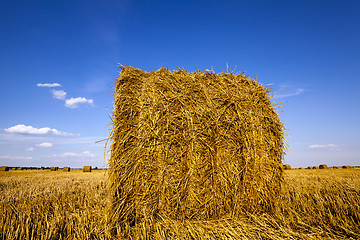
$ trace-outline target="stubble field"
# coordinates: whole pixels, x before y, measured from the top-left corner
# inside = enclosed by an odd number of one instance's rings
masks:
[[[228,219],[210,222],[160,222],[155,231],[151,229],[143,229],[139,226],[135,235],[140,239],[169,239],[169,235],[174,239],[360,239],[360,167],[349,169],[315,169],[289,170],[285,171],[285,181],[282,194],[279,198],[279,203],[273,213],[258,215],[248,213],[235,219]],[[29,171],[18,171],[0,172],[0,239],[110,239],[106,226],[106,209],[109,203],[107,198],[106,183],[106,170],[101,170],[85,173],[79,170],[73,170],[69,172],[42,170],[31,170]]]

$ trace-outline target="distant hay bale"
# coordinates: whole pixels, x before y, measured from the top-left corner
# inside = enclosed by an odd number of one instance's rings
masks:
[[[84,166],[83,168],[83,172],[91,172],[92,170],[91,166]]]
[[[313,167],[309,166],[305,169],[313,169],[311,168]]]
[[[11,168],[11,170],[18,170],[16,169],[18,168],[15,167]]]
[[[351,166],[345,165],[346,166],[342,166],[342,168],[346,169],[347,168],[353,168]]]
[[[58,167],[51,167],[51,169],[49,170],[53,171],[57,171],[58,169]]]
[[[292,169],[290,165],[289,164],[285,164],[284,166],[283,164],[283,169],[286,170],[291,170]]]
[[[241,74],[198,72],[192,73],[182,70],[171,72],[164,68],[151,72],[147,72],[131,67],[123,67],[115,87],[114,106],[111,139],[111,153],[109,161],[109,188],[112,198],[112,204],[109,208],[108,221],[115,228],[128,229],[145,221],[164,217],[175,220],[204,220],[221,219],[238,216],[246,211],[254,213],[268,211],[277,203],[283,179],[282,163],[285,149],[283,126],[278,116],[275,105],[270,101],[270,92],[263,86]]]
[[[317,166],[313,166],[313,169],[319,169],[319,167]]]
[[[1,166],[0,169],[0,171],[8,171],[11,169],[9,167],[5,166]]]
[[[70,172],[70,167],[64,167],[63,170],[65,172]]]
[[[328,169],[328,166],[325,164],[321,164],[320,166],[319,164],[319,169]]]

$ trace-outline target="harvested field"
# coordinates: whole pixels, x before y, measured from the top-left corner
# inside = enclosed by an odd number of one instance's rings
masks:
[[[341,170],[335,169],[285,171],[283,191],[279,198],[279,202],[275,212],[258,215],[249,213],[244,215],[240,218],[229,221],[159,221],[157,225],[140,225],[134,228],[134,233],[140,239],[245,239],[272,239],[276,240],[285,239],[360,239],[360,168],[355,168]],[[109,202],[103,200],[108,198],[106,187],[106,170],[95,171],[91,174],[82,174],[82,170],[73,170],[69,172],[56,171],[58,172],[29,170],[30,171],[18,171],[0,172],[0,188],[2,193],[0,197],[0,239],[112,239],[106,233],[106,222],[103,216]],[[119,235],[114,239],[121,239]]]

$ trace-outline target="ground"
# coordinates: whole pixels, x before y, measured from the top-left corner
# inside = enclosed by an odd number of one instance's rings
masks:
[[[158,220],[156,224],[136,226],[132,231],[133,239],[360,239],[360,167],[349,169],[294,169],[285,171],[285,180],[282,194],[279,198],[279,202],[272,213],[254,214],[247,213],[234,219],[226,219],[209,222]],[[73,170],[69,172],[42,170],[11,170],[7,172],[0,172],[0,239],[109,239],[109,232],[106,228],[106,216],[106,209],[109,205],[106,188],[106,170],[95,170],[90,173],[85,173],[80,170]]]

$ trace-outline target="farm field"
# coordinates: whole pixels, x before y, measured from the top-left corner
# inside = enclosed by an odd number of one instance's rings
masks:
[[[279,203],[273,213],[259,215],[247,214],[236,219],[227,219],[219,221],[203,222],[188,221],[180,222],[166,220],[158,222],[157,226],[148,227],[144,225],[134,227],[135,235],[140,239],[360,239],[360,167],[349,169],[297,169],[285,171],[285,180],[282,196],[279,196]],[[106,209],[109,204],[106,189],[106,170],[97,170],[90,173],[85,173],[80,170],[71,170],[70,172],[42,170],[12,171],[6,172],[0,172],[0,239],[109,239],[106,227]]]

